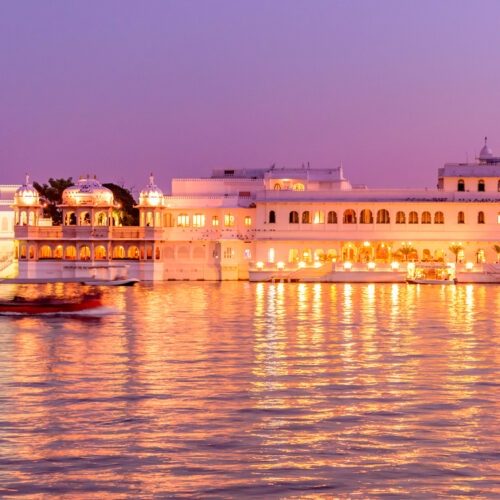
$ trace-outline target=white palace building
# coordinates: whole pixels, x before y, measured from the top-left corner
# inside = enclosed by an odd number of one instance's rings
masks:
[[[374,189],[352,185],[344,176],[342,167],[326,169],[293,168],[243,169],[215,169],[209,178],[172,179],[171,195],[166,195],[155,185],[153,175],[139,198],[140,223],[139,227],[119,226],[116,217],[117,207],[112,193],[95,179],[83,178],[63,193],[63,226],[42,226],[39,194],[28,180],[15,193],[15,255],[18,260],[19,278],[36,279],[112,278],[125,275],[143,280],[205,280],[366,281],[404,281],[416,266],[449,267],[459,282],[500,282],[499,256],[494,245],[500,245],[500,161],[485,143],[476,162],[447,164],[438,170],[437,189]]]

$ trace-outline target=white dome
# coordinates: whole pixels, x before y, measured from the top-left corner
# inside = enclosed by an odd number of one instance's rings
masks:
[[[101,185],[101,184],[94,176],[94,179],[80,177],[78,183],[64,190],[62,196],[63,204],[72,205],[88,205],[111,206],[114,202],[113,192],[109,189]]]
[[[139,201],[139,205],[149,205],[158,206],[163,204],[163,193],[154,182],[154,178],[152,172],[150,175],[150,181],[148,185],[141,191]]]
[[[39,193],[29,181],[29,175],[30,174],[26,173],[25,182],[21,187],[16,190],[15,195],[15,203],[19,205],[35,205],[39,204]]]
[[[492,151],[487,144],[487,139],[485,136],[485,143],[479,154],[479,159],[488,159],[493,157],[493,153]]]

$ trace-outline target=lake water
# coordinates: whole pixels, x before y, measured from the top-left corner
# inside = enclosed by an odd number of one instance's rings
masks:
[[[173,282],[104,290],[109,314],[98,317],[0,317],[0,498],[40,499],[54,497],[67,499],[176,498],[442,498],[468,496],[500,499],[500,287],[492,285],[425,286],[380,284],[277,284]],[[78,285],[0,285],[0,296],[75,293]]]

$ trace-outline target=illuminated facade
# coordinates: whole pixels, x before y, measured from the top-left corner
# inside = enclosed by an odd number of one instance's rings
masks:
[[[210,178],[172,179],[172,195],[166,195],[155,185],[153,176],[139,197],[140,223],[139,227],[120,227],[114,214],[117,210],[112,194],[95,179],[81,179],[77,185],[66,190],[63,199],[63,226],[37,227],[39,200],[27,182],[16,195],[16,233],[20,277],[110,275],[123,273],[126,265],[128,276],[146,280],[206,280],[269,279],[333,281],[402,281],[415,262],[453,266],[459,281],[500,281],[496,244],[500,244],[500,161],[485,144],[476,162],[471,164],[447,164],[439,170],[437,189],[373,189],[352,185],[344,176],[342,167],[326,169],[294,168],[244,169],[215,169]]]

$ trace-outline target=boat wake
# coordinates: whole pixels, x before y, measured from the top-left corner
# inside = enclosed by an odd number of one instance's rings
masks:
[[[61,316],[70,317],[101,317],[111,315],[124,314],[123,311],[110,307],[102,306],[78,311],[41,312],[32,313],[13,311],[0,311],[0,316],[15,316],[17,317],[26,316],[57,317]]]

